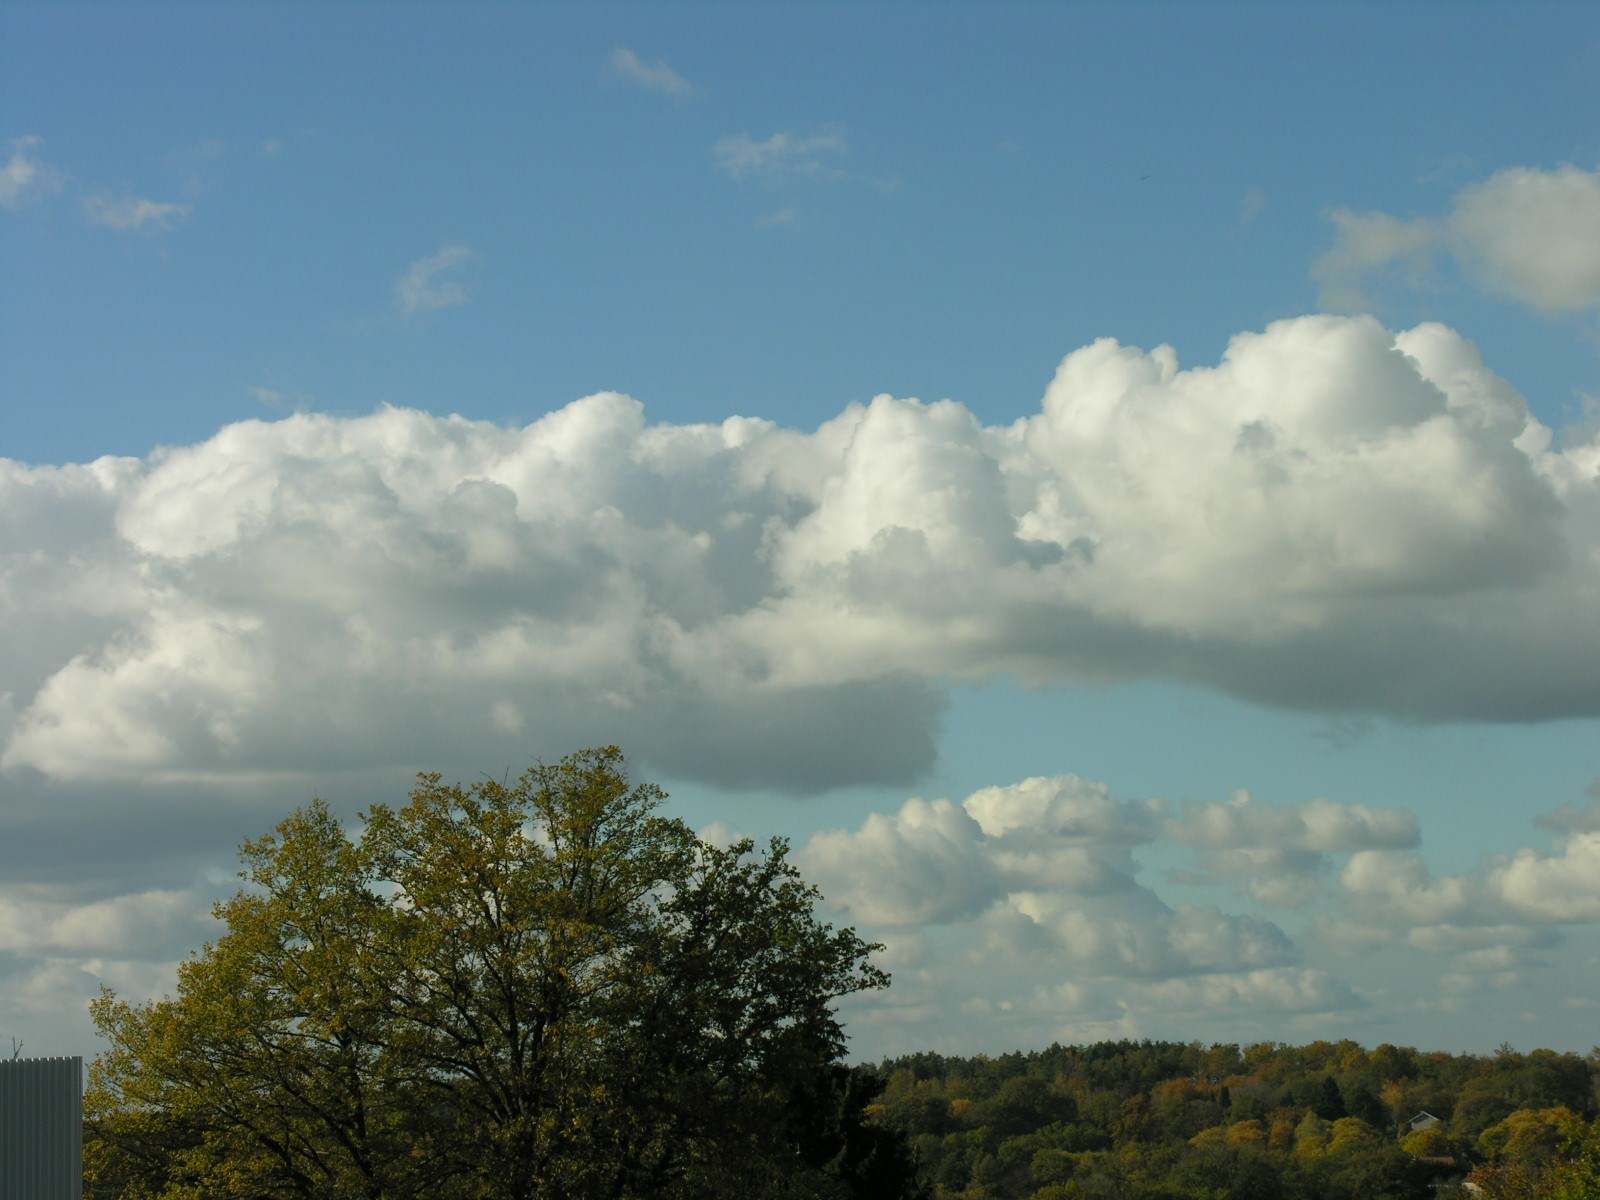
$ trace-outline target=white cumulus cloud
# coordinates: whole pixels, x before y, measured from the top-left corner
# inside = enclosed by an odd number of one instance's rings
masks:
[[[1238,792],[1228,802],[1210,802],[1191,805],[1167,827],[1171,837],[1187,844],[1216,849],[1261,848],[1309,850],[1323,852],[1383,848],[1412,848],[1418,843],[1419,833],[1415,815],[1401,810],[1376,810],[1363,805],[1340,804],[1326,798],[1316,798],[1303,805],[1270,807],[1254,803],[1248,792]]]
[[[1148,986],[1146,997],[1177,1013],[1214,1013],[1220,1010],[1251,1014],[1290,1012],[1324,1012],[1353,1007],[1361,1002],[1348,986],[1325,971],[1308,968],[1284,967],[1166,980]]]
[[[1546,312],[1578,311],[1600,307],[1600,172],[1563,164],[1552,171],[1520,166],[1503,170],[1458,192],[1450,212],[1440,217],[1403,218],[1379,212],[1359,213],[1342,209],[1330,214],[1338,233],[1336,244],[1319,259],[1313,271],[1324,286],[1324,301],[1337,307],[1364,307],[1368,303],[1358,290],[1364,277],[1398,262],[1415,276],[1424,274],[1435,257],[1446,254],[1486,288]]]
[[[1302,906],[1318,896],[1331,869],[1330,855],[1368,849],[1405,849],[1417,846],[1420,836],[1415,815],[1401,810],[1376,810],[1360,804],[1342,804],[1320,797],[1302,805],[1270,807],[1254,803],[1249,794],[1241,790],[1228,801],[1191,804],[1165,827],[1167,837],[1200,850],[1202,863],[1214,877],[1240,881],[1257,900],[1272,905]]]
[[[999,874],[984,849],[982,832],[967,811],[945,799],[931,802],[912,798],[894,815],[872,814],[858,832],[832,831],[818,834],[806,845],[805,858],[822,880],[830,881],[829,892],[860,919],[875,925],[921,925],[974,916],[1001,894]]]
[[[1394,334],[1367,318],[1304,318],[1238,337],[1218,365],[1181,369],[1173,352],[1098,343],[1067,356],[1034,416],[986,427],[961,405],[877,397],[806,433],[743,417],[698,426],[649,425],[639,403],[614,393],[586,397],[519,429],[392,408],[354,419],[307,413],[228,426],[203,443],[85,465],[38,467],[0,460],[0,695],[8,695],[0,765],[57,779],[214,777],[324,763],[344,768],[499,759],[530,729],[567,744],[618,740],[656,766],[719,783],[805,790],[858,782],[910,781],[930,763],[944,684],[1009,671],[1028,681],[1166,676],[1297,709],[1426,719],[1529,719],[1600,714],[1600,443],[1553,436],[1457,334],[1435,325]],[[1312,804],[1276,820],[1268,848],[1241,842],[1239,812],[1196,809],[1183,819],[1191,844],[1216,851],[1297,854],[1403,846],[1415,831],[1401,816]],[[1027,799],[1065,827],[1149,821],[1079,789]],[[1003,828],[1018,794],[972,805],[985,830]],[[423,261],[418,294],[434,295],[446,256]]]
[[[1579,832],[1568,837],[1558,853],[1546,855],[1531,849],[1520,849],[1510,861],[1491,875],[1491,884],[1498,896],[1517,913],[1534,919],[1558,922],[1600,922],[1600,832]]]
[[[1172,819],[1162,801],[1119,801],[1103,783],[1063,774],[979,789],[960,802],[909,800],[895,816],[871,815],[856,829],[818,833],[804,847],[798,860],[834,909],[893,947],[894,994],[855,1002],[852,1022],[892,1021],[924,1047],[939,1036],[940,1014],[969,1013],[1020,1044],[1057,1037],[1158,1035],[1182,1027],[1196,1010],[1246,1031],[1253,1020],[1353,1011],[1364,1003],[1350,984],[1323,964],[1305,964],[1303,948],[1282,927],[1256,914],[1167,900],[1142,881],[1141,853],[1195,841],[1195,827],[1211,830],[1198,841],[1292,852],[1295,846],[1316,845],[1332,856],[1370,842],[1415,840],[1411,824],[1373,810],[1321,800],[1299,806],[1248,805],[1258,831],[1206,820],[1214,806],[1196,806],[1186,819]]]
[[[1379,850],[1363,850],[1353,854],[1341,873],[1340,882],[1351,895],[1363,902],[1367,913],[1398,925],[1427,926],[1477,923],[1483,912],[1479,888],[1469,876],[1450,876],[1434,878],[1420,855],[1410,852]]]
[[[1154,803],[1117,801],[1103,784],[1067,775],[978,790],[958,806],[947,801],[910,800],[894,818],[874,814],[857,830],[816,834],[804,849],[803,862],[832,902],[869,926],[963,923],[1015,955],[1043,949],[1095,977],[1137,977],[1274,965],[1294,957],[1292,945],[1280,928],[1252,916],[1226,914],[1215,908],[1171,907],[1135,879],[1138,869],[1130,848],[1157,837]]]
[[[1018,892],[1008,902],[1046,938],[1042,944],[1063,954],[1065,967],[1101,978],[1159,977],[1230,971],[1284,964],[1297,957],[1292,943],[1284,931],[1272,923],[1250,915],[1226,914],[1213,907],[1169,906],[1141,886],[1122,895],[1085,897],[1066,892]],[[1012,929],[1019,952],[1041,944],[1031,933]]]
[[[1519,167],[1503,171],[1459,194],[1448,224],[1457,248],[1471,270],[1490,287],[1549,312],[1600,307],[1600,170],[1586,171],[1566,164],[1552,172]]]
[[[1370,921],[1407,930],[1408,941],[1437,948],[1483,947],[1513,944],[1505,931],[1524,926],[1600,923],[1600,831],[1585,828],[1584,814],[1569,805],[1552,818],[1537,821],[1560,831],[1554,851],[1546,852],[1527,847],[1490,859],[1470,873],[1434,877],[1419,854],[1411,851],[1361,850],[1351,856],[1339,879],[1358,912]]]

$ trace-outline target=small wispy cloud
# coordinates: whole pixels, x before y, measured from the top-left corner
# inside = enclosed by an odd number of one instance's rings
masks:
[[[719,168],[733,179],[759,178],[774,179],[789,176],[817,177],[838,172],[833,162],[848,149],[842,135],[831,133],[803,136],[787,131],[781,131],[763,140],[757,140],[744,133],[723,138],[714,145],[713,153]]]
[[[210,137],[198,141],[169,155],[169,159],[181,178],[185,193],[191,197],[196,197],[211,190],[219,180],[221,167],[228,154],[227,144],[220,138]]]
[[[1262,190],[1256,187],[1250,187],[1240,201],[1239,216],[1239,226],[1250,225],[1261,213],[1266,208],[1266,197]]]
[[[693,90],[691,84],[662,60],[658,59],[652,63],[645,62],[631,48],[619,47],[611,54],[610,63],[613,74],[649,90],[673,96],[686,96]]]
[[[464,287],[460,281],[446,276],[475,258],[473,251],[464,244],[449,244],[433,254],[414,261],[396,283],[394,289],[394,303],[403,315],[410,316],[417,313],[462,305],[468,298]]]
[[[779,209],[761,218],[758,223],[762,228],[793,227],[799,224],[801,220],[801,215],[798,209],[791,206]]]
[[[261,407],[281,413],[302,413],[315,410],[315,397],[311,393],[297,389],[292,392],[280,388],[263,385],[247,385],[245,389],[248,395]]]
[[[273,159],[287,155],[318,136],[319,130],[315,127],[303,127],[265,135],[255,147],[255,152],[260,158]]]
[[[85,212],[90,223],[121,231],[149,231],[169,232],[192,212],[192,205],[173,202],[160,202],[136,196],[113,197],[104,195],[93,195],[84,200]]]
[[[226,152],[226,143],[220,138],[211,137],[200,140],[182,152],[182,157],[189,160],[216,160],[222,158]]]
[[[28,136],[12,140],[10,157],[0,169],[0,207],[15,209],[30,201],[59,188],[64,180],[61,173],[37,161],[29,152],[43,142],[38,136]]]

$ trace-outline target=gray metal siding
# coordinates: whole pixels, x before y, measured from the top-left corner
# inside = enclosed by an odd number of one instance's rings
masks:
[[[82,1057],[0,1060],[0,1200],[82,1200]]]

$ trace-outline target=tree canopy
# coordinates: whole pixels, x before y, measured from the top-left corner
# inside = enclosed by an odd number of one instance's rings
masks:
[[[311,803],[241,850],[245,887],[215,910],[227,931],[180,966],[176,996],[137,1005],[104,991],[92,1012],[109,1047],[91,1067],[85,1161],[93,1194],[169,1200],[209,1197],[450,1198],[525,1200],[649,1197],[915,1196],[917,1189],[905,1138],[862,1120],[877,1082],[842,1065],[844,1038],[832,1001],[888,982],[865,941],[816,917],[816,894],[787,859],[787,843],[712,845],[661,812],[661,789],[628,782],[619,750],[605,746],[532,768],[514,783],[451,784],[424,774],[404,807],[374,806],[353,838],[322,802]]]

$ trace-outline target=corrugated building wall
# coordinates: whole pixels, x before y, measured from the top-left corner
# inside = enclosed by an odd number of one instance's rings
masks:
[[[82,1200],[82,1057],[0,1060],[0,1200]]]

